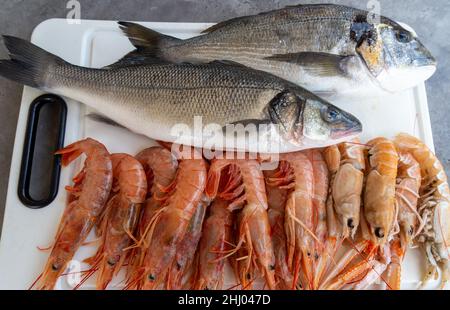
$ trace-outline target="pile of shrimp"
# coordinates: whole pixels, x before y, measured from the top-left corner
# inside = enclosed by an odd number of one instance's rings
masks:
[[[441,287],[445,287],[450,275],[448,244],[450,237],[450,192],[443,166],[426,145],[412,136],[401,134],[394,139],[377,138],[363,144],[358,139],[330,147],[280,155],[274,170],[263,170],[263,159],[250,159],[246,154],[229,159],[204,159],[200,150],[183,147],[191,155],[185,159],[165,145],[148,148],[134,156],[126,154],[111,154],[100,142],[90,139],[77,142],[58,152],[65,167],[82,154],[86,156],[83,169],[74,177],[72,186],[67,186],[68,204],[64,212],[44,271],[31,286],[40,289],[53,289],[78,250],[85,245],[92,230],[96,236],[97,252],[83,262],[88,265],[75,289],[82,287],[88,279],[95,275],[95,289],[114,288],[112,281],[122,271],[122,282],[116,287],[124,289],[193,289],[197,290],[244,289],[312,290],[369,289],[376,284],[383,289],[396,290],[401,289],[402,263],[408,249],[419,246],[426,258],[422,285],[440,276]]]

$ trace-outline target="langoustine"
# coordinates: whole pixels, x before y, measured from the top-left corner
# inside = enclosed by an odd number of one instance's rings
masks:
[[[367,144],[369,148],[367,161],[368,165],[364,195],[364,206],[360,215],[361,238],[357,243],[352,243],[353,249],[346,253],[337,266],[340,271],[334,280],[328,284],[327,289],[339,289],[344,287],[354,289],[366,289],[378,279],[382,276],[391,261],[391,254],[389,240],[395,233],[393,229],[397,220],[395,192],[398,163],[398,155],[394,144],[389,140],[382,138],[376,138]]]
[[[274,276],[275,260],[272,243],[270,236],[270,228],[267,210],[268,208],[263,174],[260,168],[259,162],[255,160],[225,159],[217,159],[212,162],[209,173],[206,194],[213,200],[219,192],[221,175],[227,170],[235,175],[230,185],[227,197],[221,196],[225,199],[230,202],[229,209],[234,210],[242,209],[238,215],[238,223],[236,247],[233,251],[235,253],[241,253],[245,251],[246,255],[240,259],[236,265],[240,268],[237,272],[240,283],[243,288],[249,288],[253,279],[255,273],[258,269],[265,278],[265,283],[269,289],[275,289],[276,285]]]
[[[145,172],[141,164],[131,156],[126,154],[112,154],[111,157],[113,169],[113,185],[111,193],[99,226],[100,242],[99,248],[94,256],[86,260],[92,267],[90,272],[86,274],[80,285],[95,272],[98,270],[98,274],[95,287],[99,290],[105,290],[113,278],[119,272],[125,261],[127,254],[125,250],[134,240],[134,234],[139,218],[141,206],[145,199],[147,192],[147,182]]]
[[[417,207],[421,182],[421,173],[419,164],[410,153],[399,151],[398,154],[399,156],[396,191],[396,200],[398,211],[397,224],[399,227],[395,230],[399,231],[399,236],[395,236],[390,245],[391,261],[383,275],[388,288],[392,290],[400,290],[401,286],[402,262],[408,248],[410,246],[415,235],[423,229],[423,222],[418,214]],[[419,221],[421,222],[419,226],[417,225]]]
[[[185,234],[192,217],[195,213],[198,206],[203,196],[207,179],[207,164],[204,159],[181,159],[175,179],[168,187],[163,189],[164,192],[168,192],[168,196],[159,210],[155,213],[150,221],[150,228],[144,237],[148,245],[145,254],[141,268],[140,275],[134,278],[129,280],[126,287],[129,288],[136,286],[143,289],[157,289],[166,281],[168,273],[175,257],[177,249]]]
[[[396,191],[395,193],[397,172],[399,158],[394,143],[387,139],[383,138],[378,138],[367,142],[370,147],[368,154],[369,171],[367,176],[364,197],[364,215],[367,222],[370,233],[371,240],[376,244],[382,246],[388,241],[394,227],[396,219]]]
[[[327,201],[327,210],[328,238],[326,244],[328,253],[334,256],[342,243],[347,240],[351,243],[355,235],[360,223],[361,203],[361,196],[363,189],[365,165],[364,146],[360,144],[359,140],[356,139],[350,142],[344,143],[337,146],[331,146],[324,150],[324,156],[331,175],[330,180],[329,193]],[[318,271],[323,274],[326,269],[328,271],[326,275],[321,281],[320,288],[326,288],[331,280],[344,270],[359,253],[364,248],[364,244],[356,244],[337,262],[332,259],[319,261],[318,267]],[[333,262],[333,268],[330,267]]]
[[[427,264],[426,273],[423,278],[423,285],[433,278],[437,279],[439,268],[442,272],[441,287],[445,287],[450,277],[450,270],[448,246],[450,239],[450,194],[447,177],[443,167],[439,160],[425,144],[416,138],[406,134],[399,134],[394,141],[398,149],[411,153],[420,165],[422,178],[418,211],[425,225],[423,229],[415,239],[421,246],[427,258]]]
[[[85,240],[97,221],[98,217],[104,208],[109,196],[112,184],[113,175],[110,155],[106,148],[101,143],[89,138],[70,145],[56,153],[62,155],[62,162],[63,166],[67,166],[82,154],[86,155],[83,169],[73,178],[74,187],[67,186],[66,189],[70,194],[70,203],[66,208],[61,219],[52,250],[43,272],[32,286],[37,285],[39,289],[49,290],[53,289],[59,277],[64,271],[68,263],[73,257],[75,253]]]

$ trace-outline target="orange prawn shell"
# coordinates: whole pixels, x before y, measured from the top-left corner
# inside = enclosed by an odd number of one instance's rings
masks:
[[[112,162],[114,179],[118,182],[117,186],[119,187],[122,194],[133,203],[143,203],[147,192],[147,180],[145,172],[140,162],[130,155],[124,154],[112,154],[111,157]]]
[[[229,210],[241,209],[238,219],[239,225],[238,231],[239,235],[237,243],[244,244],[248,254],[255,253],[255,257],[248,255],[250,257],[244,261],[239,261],[236,265],[239,270],[245,270],[245,272],[238,272],[242,286],[248,288],[248,283],[247,274],[254,274],[249,268],[254,266],[253,261],[264,275],[268,286],[271,290],[275,288],[274,272],[275,260],[271,238],[271,231],[267,212],[268,206],[266,194],[264,177],[258,161],[254,160],[228,159],[217,159],[212,161],[211,167],[209,173],[206,193],[210,198],[214,198],[219,195],[223,199],[230,200]],[[222,173],[228,166],[229,169],[237,169],[239,170],[232,183],[236,187],[232,192],[225,195],[221,193],[219,188]],[[238,253],[245,249],[240,246]]]
[[[55,153],[62,155],[62,160],[63,166],[67,166],[82,154],[86,154],[86,158],[83,170],[74,178],[75,186],[69,190],[76,189],[75,193],[71,196],[70,203],[66,208],[61,219],[57,233],[55,238],[55,242],[42,275],[39,280],[38,287],[41,289],[53,289],[59,276],[63,273],[68,261],[71,260],[76,251],[82,244],[92,228],[95,224],[107,201],[111,189],[113,177],[112,170],[112,165],[109,152],[104,145],[93,139],[88,138],[84,140],[76,142]]]
[[[394,143],[387,139],[383,138],[377,138],[369,142],[370,147],[369,154],[369,173],[366,179],[366,186],[364,196],[364,214],[369,226],[372,238],[375,243],[381,245],[385,244],[394,226],[396,202],[395,195],[396,180],[398,163],[399,158]]]
[[[222,289],[223,281],[223,271],[225,263],[224,257],[232,242],[231,230],[233,222],[232,214],[227,208],[229,203],[220,199],[216,199],[210,207],[210,213],[203,226],[203,231],[198,251],[198,256],[197,277],[194,289],[214,289],[212,290]]]
[[[163,283],[175,257],[177,248],[185,234],[191,219],[202,197],[206,185],[208,164],[202,159],[195,159],[191,160],[181,160],[175,181],[169,186],[170,195],[162,206],[160,215],[156,221],[144,262],[144,276],[142,279],[142,287],[145,289],[157,289],[159,285]]]

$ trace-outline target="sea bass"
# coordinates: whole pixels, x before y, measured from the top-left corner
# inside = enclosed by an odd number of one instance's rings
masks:
[[[288,152],[333,144],[362,133],[362,126],[357,118],[298,86],[270,74],[233,63],[214,62],[207,64],[193,64],[149,63],[131,64],[140,57],[131,55],[119,63],[101,69],[84,68],[71,64],[22,39],[5,36],[4,41],[12,59],[0,61],[0,75],[23,84],[74,99],[91,107],[115,122],[133,131],[154,139],[216,150],[235,150],[262,153]]]
[[[318,4],[293,6],[252,16],[238,17],[215,25],[204,31],[203,35],[186,40],[182,40],[167,36],[134,23],[120,22],[120,27],[139,51],[174,62],[198,62],[219,59],[235,61],[250,67],[268,72],[302,86],[311,91],[322,96],[350,93],[357,93],[383,89],[392,92],[409,88],[429,78],[436,71],[436,61],[415,34],[388,18],[353,8],[334,4]]]

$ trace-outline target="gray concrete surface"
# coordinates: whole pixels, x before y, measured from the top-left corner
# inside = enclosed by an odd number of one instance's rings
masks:
[[[448,117],[450,110],[450,36],[450,4],[448,0],[406,0],[390,1],[380,0],[382,14],[407,23],[415,29],[439,61],[438,72],[427,82],[428,96],[437,153],[446,167],[447,172],[450,172],[450,145],[447,144],[450,136],[450,129]],[[143,0],[81,0],[81,17],[85,19],[149,21],[184,22],[215,22],[237,16],[250,14],[294,4],[331,2],[349,5],[366,9],[368,1],[364,0],[320,1],[286,0]],[[34,27],[44,20],[57,17],[62,18],[67,16],[66,0],[0,0],[0,33],[29,38]],[[22,87],[0,77],[0,224],[1,226],[10,166],[10,161],[13,145]],[[5,58],[6,54],[2,44],[0,48],[0,59]]]

